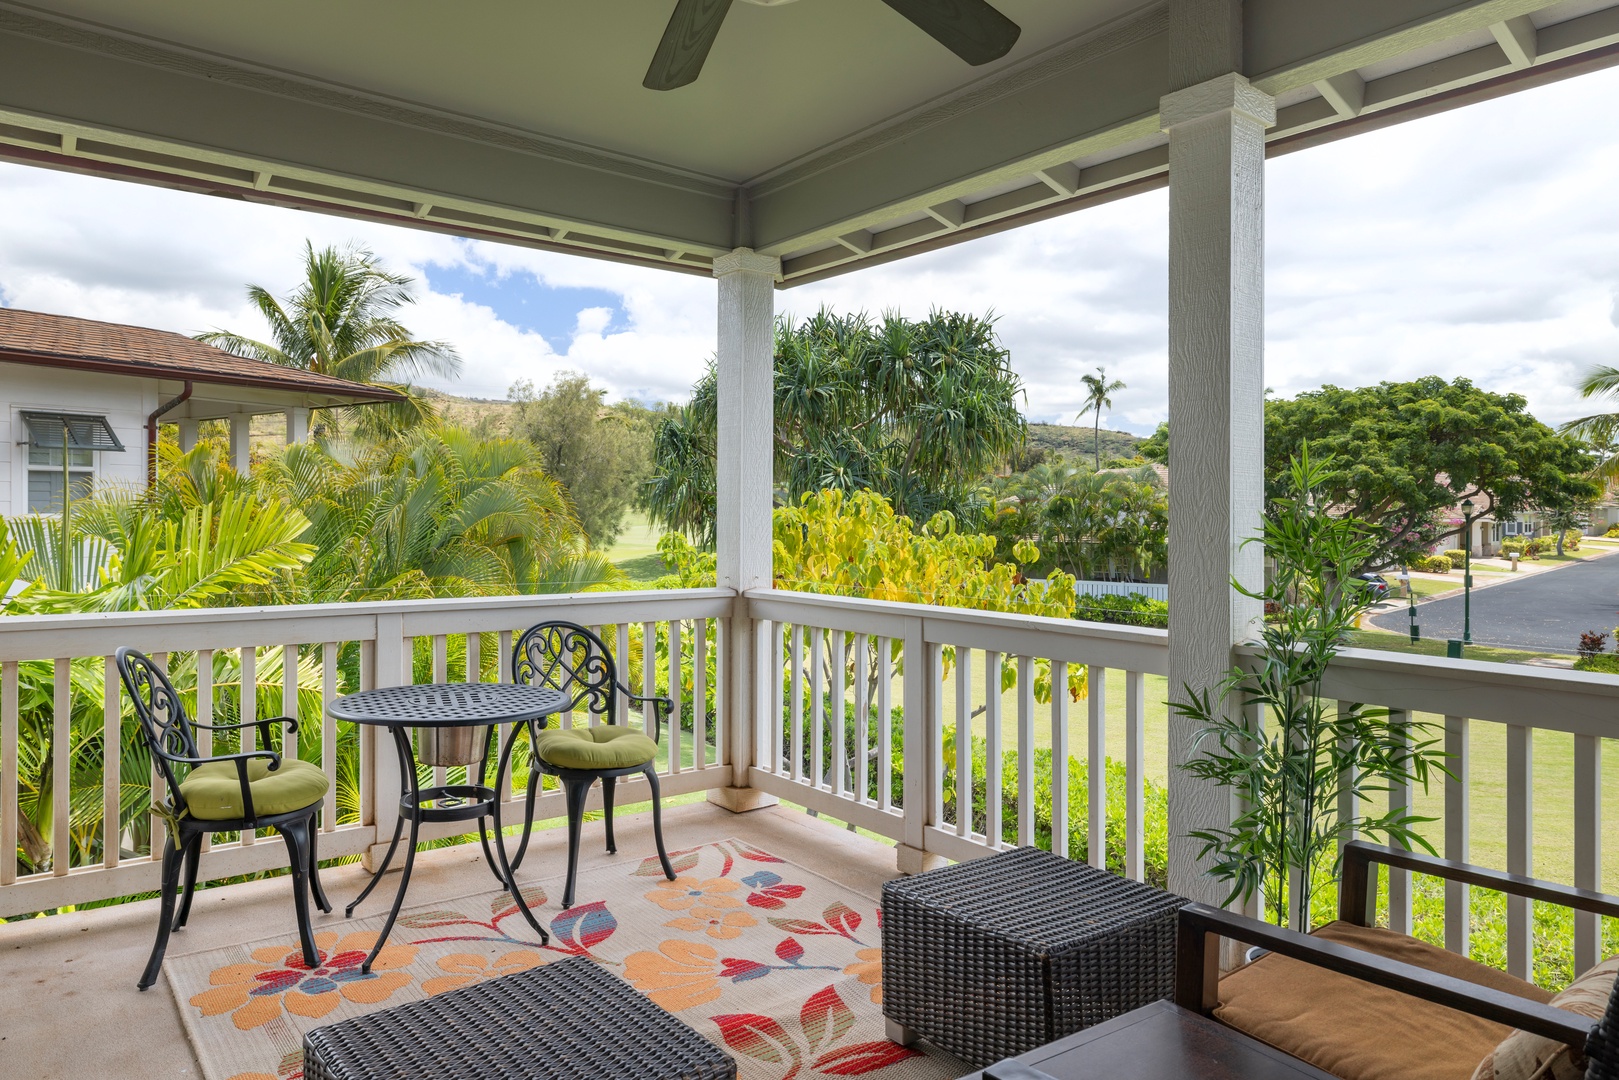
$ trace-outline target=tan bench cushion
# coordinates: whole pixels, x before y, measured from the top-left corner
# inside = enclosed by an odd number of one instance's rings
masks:
[[[1484,1057],[1512,1031],[1508,1027],[1272,953],[1222,979],[1217,1019],[1345,1080],[1467,1080]],[[1523,980],[1407,936],[1384,930],[1334,922],[1315,931],[1314,936],[1544,1003],[1551,994]]]

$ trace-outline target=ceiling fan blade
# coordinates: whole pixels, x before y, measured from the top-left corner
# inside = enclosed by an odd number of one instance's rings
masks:
[[[1005,56],[1019,38],[1021,28],[984,0],[882,0],[890,7],[972,66],[982,65]]]
[[[670,90],[692,83],[698,77],[733,0],[679,0],[642,83],[647,89]]]

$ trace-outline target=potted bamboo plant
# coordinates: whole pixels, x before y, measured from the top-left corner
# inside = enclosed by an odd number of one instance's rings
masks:
[[[1427,820],[1406,808],[1388,809],[1386,794],[1396,783],[1426,784],[1433,771],[1445,772],[1440,741],[1425,725],[1390,716],[1389,710],[1322,697],[1322,676],[1374,599],[1367,583],[1355,577],[1376,547],[1376,529],[1363,521],[1333,511],[1321,495],[1331,474],[1332,461],[1311,459],[1307,445],[1290,461],[1286,494],[1270,505],[1260,534],[1244,543],[1262,543],[1273,568],[1264,589],[1254,592],[1233,579],[1232,588],[1263,603],[1267,613],[1260,636],[1261,656],[1249,666],[1235,668],[1214,688],[1185,687],[1184,702],[1170,708],[1200,725],[1186,771],[1239,794],[1241,809],[1230,827],[1193,831],[1210,874],[1232,886],[1227,902],[1263,894],[1266,915],[1308,931],[1312,898],[1319,882],[1336,879],[1340,840],[1355,836],[1434,851],[1414,827]]]

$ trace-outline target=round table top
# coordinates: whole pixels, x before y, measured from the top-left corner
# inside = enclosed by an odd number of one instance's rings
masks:
[[[348,695],[332,702],[326,711],[335,719],[386,727],[458,727],[527,721],[565,710],[571,699],[558,689],[520,684],[438,683],[379,688]]]

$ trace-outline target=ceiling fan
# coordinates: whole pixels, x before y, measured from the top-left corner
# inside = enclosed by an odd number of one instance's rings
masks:
[[[984,0],[881,0],[971,66],[984,65],[1005,55],[1017,40],[1022,29]],[[678,0],[642,85],[652,90],[670,90],[692,83],[698,77],[733,0]],[[746,0],[761,6],[775,6],[792,0]]]

